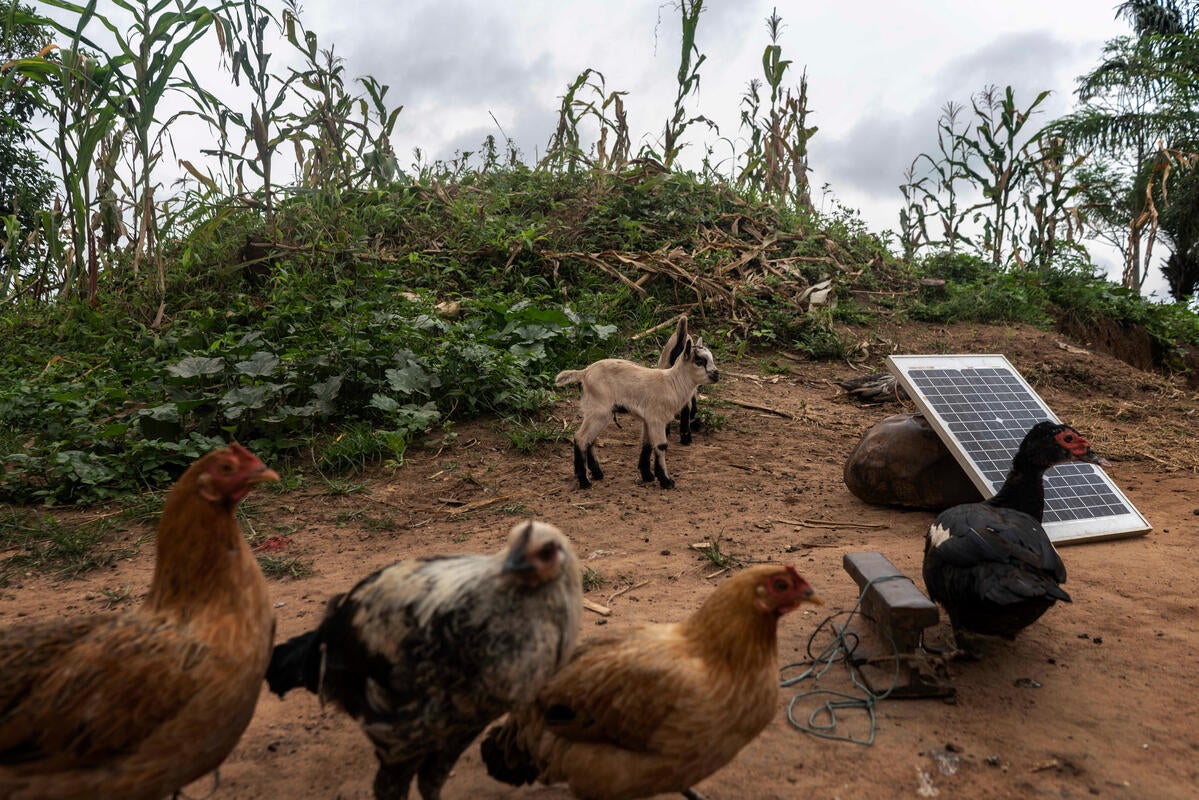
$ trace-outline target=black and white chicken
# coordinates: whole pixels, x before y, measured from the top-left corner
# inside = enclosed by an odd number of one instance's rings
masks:
[[[567,536],[551,525],[533,521],[512,527],[507,547],[493,556],[461,555],[402,561],[368,576],[347,593],[333,597],[319,628],[276,646],[266,676],[271,690],[280,696],[300,685],[324,699],[331,699],[353,717],[373,743],[379,763],[373,790],[379,800],[405,800],[414,776],[423,800],[435,800],[459,755],[488,724],[515,705],[530,703],[575,649],[582,610],[581,572]]]
[[[1017,633],[1040,618],[1056,601],[1072,601],[1060,585],[1066,581],[1066,568],[1042,526],[1044,507],[1043,473],[1055,465],[1071,461],[1084,461],[1109,466],[1108,462],[1093,452],[1087,439],[1068,425],[1042,421],[1031,428],[1021,443],[1004,484],[994,496],[981,502],[957,505],[940,513],[926,535],[922,575],[930,597],[944,607],[950,618],[957,646],[968,654],[974,654],[963,643],[962,631],[1014,639]]]

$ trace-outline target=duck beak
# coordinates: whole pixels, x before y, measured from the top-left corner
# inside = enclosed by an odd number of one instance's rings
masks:
[[[1112,463],[1088,448],[1087,452],[1078,458],[1078,460],[1083,462],[1092,463],[1105,468],[1111,467]]]

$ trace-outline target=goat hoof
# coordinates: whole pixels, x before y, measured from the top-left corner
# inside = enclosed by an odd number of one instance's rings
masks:
[[[579,489],[584,490],[592,488],[592,483],[589,481],[579,481]]]
[[[667,480],[665,481],[660,481],[660,485],[662,489],[671,489],[675,488],[675,480]]]
[[[689,435],[685,437],[680,437],[680,445],[687,446],[691,445],[692,441],[691,437]]]

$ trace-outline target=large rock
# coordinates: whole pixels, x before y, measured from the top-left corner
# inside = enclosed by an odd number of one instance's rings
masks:
[[[921,414],[900,414],[888,417],[869,429],[846,461],[843,472],[845,484],[854,495],[868,503],[938,510],[963,503],[979,502],[982,496],[941,440]]]

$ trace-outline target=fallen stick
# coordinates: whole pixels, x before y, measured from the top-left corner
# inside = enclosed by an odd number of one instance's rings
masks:
[[[779,409],[723,397],[718,400],[748,409],[762,411],[794,421],[798,421],[799,418],[788,412]]]
[[[686,312],[682,312],[661,323],[643,331],[630,337],[630,341],[636,341],[644,337],[670,326],[675,324],[681,318],[686,315]]]
[[[757,382],[775,384],[779,382],[779,375],[768,376],[764,376],[726,371],[722,371],[722,374],[737,378],[746,379]]]
[[[596,603],[586,598],[583,598],[582,604],[585,609],[606,617],[611,615],[611,609],[606,606]]]
[[[611,603],[613,599],[628,592],[643,587],[650,582],[647,580],[634,585],[623,588],[613,593],[607,598],[607,602]]]
[[[774,523],[805,527],[830,528],[884,529],[889,528],[888,524],[854,523],[850,522],[837,522],[822,520],[812,520],[808,519],[800,520],[773,519],[769,520]]]
[[[730,567],[726,567],[705,576],[705,579],[711,579],[729,571]]]
[[[451,517],[468,513],[504,500],[512,498],[525,493],[526,492],[516,492],[503,495],[499,495],[470,502],[453,509],[444,510],[443,513],[449,513]]]

